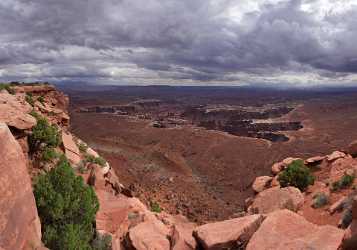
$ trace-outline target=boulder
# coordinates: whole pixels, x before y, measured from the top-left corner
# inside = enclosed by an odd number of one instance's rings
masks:
[[[337,250],[341,245],[344,235],[344,231],[332,226],[318,226],[309,222],[299,215],[288,210],[279,210],[268,215],[255,234],[253,235],[248,244],[246,250],[285,250],[290,249],[309,250],[313,249],[320,250]]]
[[[206,224],[198,227],[194,230],[193,234],[203,249],[209,250],[228,249],[235,249],[246,244],[259,227],[263,220],[263,215],[251,215],[245,217],[213,223]]]
[[[351,143],[349,145],[347,150],[348,154],[349,154],[355,157],[357,156],[357,140],[356,140]]]
[[[340,158],[336,160],[331,164],[330,175],[330,181],[332,182],[340,180],[342,176],[346,173],[355,174],[357,171],[357,160],[353,158]]]
[[[300,191],[300,190],[294,187],[290,187],[282,188],[278,187],[274,187],[263,191],[258,194],[254,200],[253,204],[248,208],[248,212],[254,214],[264,214],[272,212],[276,210],[284,209],[288,209],[296,212],[303,205],[304,199],[304,195]]]
[[[261,176],[256,178],[252,186],[253,190],[258,193],[261,192],[267,188],[270,184],[273,178],[274,177],[266,176]]]
[[[151,220],[139,224],[129,230],[127,242],[128,246],[133,249],[140,250],[156,249],[154,250],[170,250],[170,243],[169,239],[170,231],[163,223],[157,220]]]
[[[75,142],[74,143],[73,136],[69,133],[64,132],[66,131],[62,131],[62,141],[65,153],[66,156],[71,163],[76,165],[77,164],[81,161],[80,154],[78,147]]]
[[[284,168],[284,164],[281,162],[277,162],[279,163],[274,163],[271,169],[272,173],[275,175],[276,175],[281,172]]]
[[[0,122],[4,122],[10,127],[14,127],[20,130],[26,130],[30,129],[36,125],[36,119],[28,113],[32,111],[32,107],[19,96],[12,95],[4,91],[0,92],[0,93]]]
[[[311,165],[320,163],[327,157],[323,156],[314,156],[316,157],[312,157],[305,160],[305,164],[307,165]]]
[[[302,160],[301,158],[297,158],[289,157],[285,159],[282,161],[282,162],[284,166],[285,167],[286,167],[292,163],[293,162],[298,160]]]
[[[333,153],[327,156],[327,160],[330,162],[334,161],[341,158],[345,158],[346,156],[346,154],[342,152],[338,151],[334,151]]]
[[[347,198],[344,196],[342,197],[337,201],[329,207],[329,213],[332,214],[339,210],[342,210],[347,201]]]
[[[31,184],[31,181],[27,170],[25,157],[20,146],[13,136],[5,123],[0,123],[0,153],[1,157],[0,166],[0,227],[0,247],[6,250],[31,248],[30,246],[35,248],[41,246],[41,228]]]

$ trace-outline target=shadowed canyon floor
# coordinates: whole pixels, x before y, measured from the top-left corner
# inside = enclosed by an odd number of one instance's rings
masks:
[[[121,181],[135,192],[137,196],[148,204],[152,201],[158,202],[162,208],[171,213],[181,212],[193,220],[200,222],[229,218],[240,211],[244,204],[244,200],[252,194],[251,185],[256,176],[269,174],[272,164],[289,156],[306,158],[317,155],[323,155],[346,146],[357,136],[357,94],[318,92],[312,94],[302,91],[295,92],[283,91],[259,93],[247,90],[242,92],[227,90],[197,91],[196,96],[187,96],[183,90],[153,87],[139,88],[122,87],[94,92],[79,92],[75,90],[65,90],[71,97],[72,102],[71,109],[72,131],[104,156],[115,169]],[[236,136],[217,130],[208,130],[196,124],[185,124],[158,128],[153,125],[155,111],[147,111],[150,117],[141,117],[137,115],[88,112],[78,112],[82,109],[97,106],[110,107],[114,105],[126,105],[134,101],[149,99],[167,100],[175,96],[175,106],[190,105],[205,105],[209,104],[240,105],[247,107],[260,107],[267,104],[282,105],[294,105],[294,110],[276,119],[281,122],[301,122],[303,129],[282,132],[290,139],[285,142],[273,142],[269,140]]]

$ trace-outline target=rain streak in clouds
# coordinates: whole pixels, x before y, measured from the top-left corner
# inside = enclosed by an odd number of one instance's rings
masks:
[[[218,84],[224,85],[247,84],[279,84],[304,86],[326,84],[336,84],[351,85],[357,83],[357,0],[164,0],[0,0],[0,81],[18,80],[25,81],[45,80],[56,82],[81,82],[119,84]]]

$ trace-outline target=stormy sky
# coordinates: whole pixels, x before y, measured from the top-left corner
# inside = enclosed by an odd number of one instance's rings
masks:
[[[257,84],[281,84],[289,86],[304,86],[337,84],[342,85],[357,85],[357,0],[0,0],[0,81],[9,81],[13,80],[28,81],[44,80],[55,82],[85,82],[103,84],[220,84],[224,85]]]

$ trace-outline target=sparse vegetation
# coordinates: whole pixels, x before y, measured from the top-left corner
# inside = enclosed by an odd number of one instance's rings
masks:
[[[37,102],[38,100],[43,106],[45,103],[45,101],[43,96],[41,96],[37,98]]]
[[[14,89],[12,88],[10,84],[8,84],[0,83],[0,91],[3,90],[5,90],[10,94],[14,95],[15,93]]]
[[[106,163],[106,160],[104,158],[100,157],[96,157],[92,155],[88,154],[86,154],[85,157],[85,161],[88,162],[100,165],[102,167],[104,167]]]
[[[338,191],[338,190],[350,187],[353,183],[355,178],[355,175],[350,175],[346,173],[341,177],[342,178],[338,181],[333,182],[331,187],[331,191]]]
[[[25,101],[31,105],[33,107],[34,106],[34,102],[33,97],[31,93],[26,93],[25,100]]]
[[[93,238],[94,234],[93,223],[95,219],[95,215],[99,208],[99,204],[97,198],[93,189],[84,183],[82,177],[78,177],[74,174],[73,170],[65,157],[62,157],[56,168],[53,169],[47,174],[39,176],[35,184],[34,193],[38,210],[42,225],[42,240],[47,247],[53,250],[66,249],[70,250],[85,249],[93,249],[90,242],[95,242]],[[104,248],[93,248],[96,249],[106,249]]]
[[[315,208],[320,208],[328,204],[329,203],[329,199],[327,195],[324,193],[320,193],[316,194],[313,198],[313,202],[312,207]]]
[[[162,211],[162,210],[160,206],[157,202],[153,201],[150,201],[150,207],[151,211],[157,213],[161,213]]]
[[[313,184],[314,182],[314,177],[311,173],[310,169],[305,166],[302,160],[297,160],[293,162],[289,165],[288,167],[279,174],[278,179],[279,182],[282,187],[293,186],[298,188],[302,191],[304,191],[308,186]]]
[[[94,250],[111,250],[112,248],[112,239],[111,235],[108,234],[102,235],[97,232],[96,234],[96,238],[93,241],[92,246]]]
[[[43,148],[50,147],[50,148],[57,147],[60,143],[60,138],[59,134],[58,129],[55,125],[50,125],[46,119],[41,117],[40,116],[37,120],[37,124],[33,127],[32,132],[32,133],[29,137],[29,144],[31,152],[36,152],[40,147],[42,143]]]
[[[85,153],[87,152],[88,146],[85,144],[81,142],[81,143],[78,144],[78,149],[79,147],[80,152]]]

